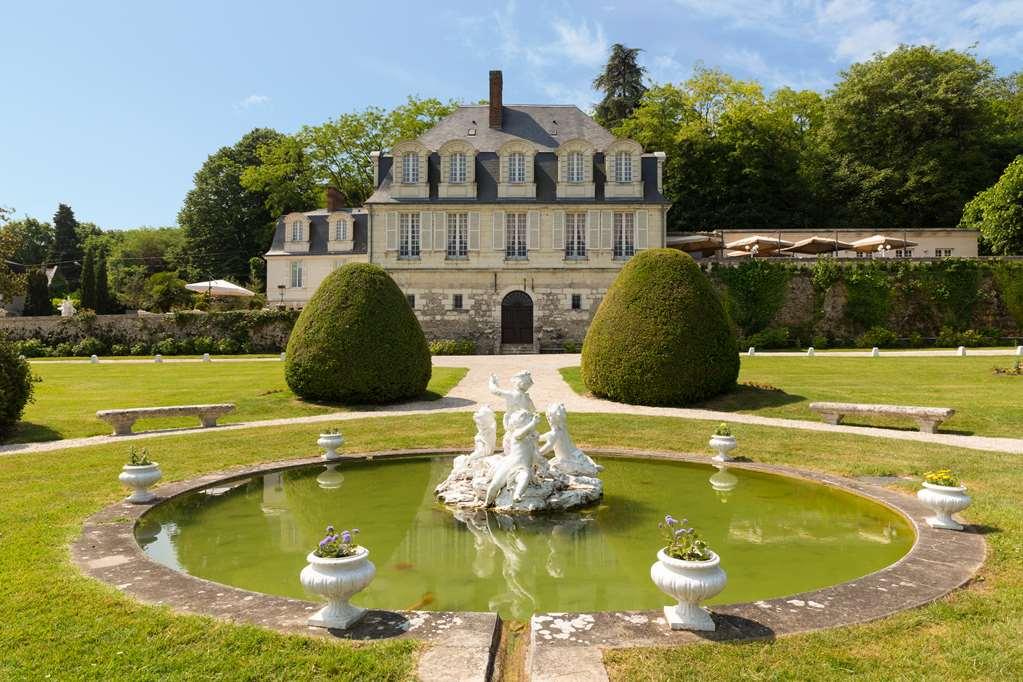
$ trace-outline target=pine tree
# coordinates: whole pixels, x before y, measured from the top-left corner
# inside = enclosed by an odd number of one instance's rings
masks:
[[[612,46],[609,59],[602,73],[596,77],[593,83],[594,88],[604,92],[605,96],[597,106],[594,118],[605,128],[612,129],[628,117],[637,106],[646,90],[642,80],[646,70],[637,63],[640,48],[628,48],[618,42]]]
[[[23,312],[24,316],[48,316],[54,314],[54,309],[50,294],[46,275],[44,269],[34,269],[27,275],[26,296]]]
[[[96,312],[102,314],[109,314],[114,312],[114,302],[111,297],[109,289],[109,284],[106,255],[105,249],[98,247],[95,262],[95,277],[94,292],[96,307]]]
[[[54,244],[49,260],[51,264],[56,264],[63,274],[72,290],[76,288],[79,282],[83,254],[82,247],[78,233],[78,223],[71,208],[64,204],[60,204],[54,216]]]
[[[96,310],[96,285],[95,248],[91,245],[87,245],[85,251],[80,274],[80,294],[81,308],[86,309]]]

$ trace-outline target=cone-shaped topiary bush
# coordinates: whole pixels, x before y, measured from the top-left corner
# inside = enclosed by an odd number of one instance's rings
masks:
[[[29,365],[25,360],[21,359],[13,344],[0,337],[0,439],[9,435],[13,430],[16,423],[20,418],[25,406],[32,398],[33,388],[32,377]]]
[[[347,403],[385,403],[418,397],[424,393],[431,376],[431,356],[421,327],[400,289],[381,267],[362,262],[342,266],[326,278],[300,315],[292,331],[286,351],[285,379],[295,394],[307,400]]]
[[[649,405],[687,405],[733,389],[739,372],[738,346],[734,328],[715,289],[690,256],[674,249],[653,249],[639,252],[624,266],[599,307],[589,328],[582,350],[582,376],[588,389],[597,396],[627,403]]]

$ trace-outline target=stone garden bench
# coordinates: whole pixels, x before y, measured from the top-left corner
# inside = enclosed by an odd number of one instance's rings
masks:
[[[845,415],[865,415],[912,418],[916,421],[921,432],[930,433],[936,433],[938,426],[954,414],[955,410],[951,408],[944,408],[911,406],[825,402],[814,402],[809,405],[809,409],[819,413],[823,420],[830,424],[839,424]]]
[[[198,416],[203,428],[217,426],[217,419],[235,409],[235,404],[215,404],[116,409],[97,411],[96,416],[112,425],[114,429],[113,435],[130,435],[135,421],[142,418],[162,418],[192,416]]]

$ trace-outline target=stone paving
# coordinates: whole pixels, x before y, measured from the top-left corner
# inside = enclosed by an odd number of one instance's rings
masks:
[[[832,425],[820,422],[688,408],[651,407],[623,404],[576,394],[560,375],[557,369],[579,365],[579,354],[543,354],[539,355],[439,356],[434,358],[435,366],[468,368],[468,374],[441,400],[412,402],[399,405],[309,416],[235,423],[217,427],[222,430],[333,422],[372,417],[387,417],[457,411],[471,411],[482,402],[501,408],[501,401],[489,393],[487,385],[489,374],[495,374],[507,385],[508,377],[522,369],[530,369],[535,386],[530,392],[539,410],[551,402],[563,402],[570,413],[603,413],[674,417],[704,421],[737,423],[931,443],[976,450],[1023,454],[1023,439],[921,432],[858,426]],[[34,452],[45,452],[153,437],[210,433],[209,429],[185,428],[140,433],[132,436],[100,436],[0,446],[0,455]],[[933,354],[944,351],[916,351]]]

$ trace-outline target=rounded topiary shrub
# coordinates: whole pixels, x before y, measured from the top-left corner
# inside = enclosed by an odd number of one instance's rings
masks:
[[[327,402],[354,403],[384,403],[419,397],[424,393],[431,376],[431,359],[428,345],[420,325],[399,288],[380,266],[354,262],[339,268],[326,278],[303,310],[292,331],[286,350],[286,380],[293,392],[304,399]]]
[[[13,344],[0,338],[0,440],[11,433],[16,423],[20,418],[25,406],[32,398],[33,387],[31,371],[28,362],[20,358]]]
[[[718,294],[691,256],[673,249],[653,249],[639,252],[624,266],[599,307],[589,328],[582,350],[582,376],[588,389],[597,396],[627,403],[649,405],[684,405],[699,401],[732,389],[738,376],[739,360],[735,329],[725,310]]]

